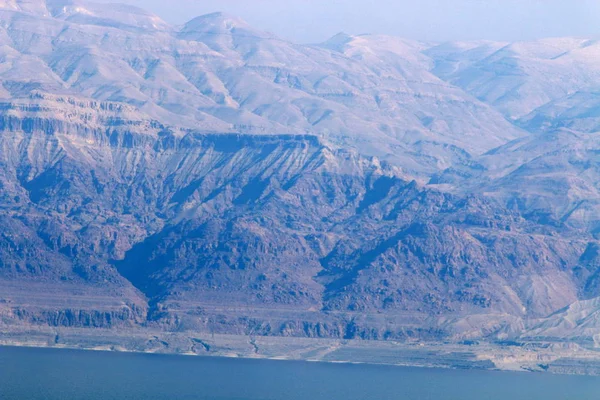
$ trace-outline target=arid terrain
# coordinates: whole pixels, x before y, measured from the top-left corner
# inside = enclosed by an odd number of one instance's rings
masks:
[[[218,13],[201,16],[178,28],[143,10],[128,6],[107,7],[71,0],[0,0],[0,344],[68,347],[460,367],[539,370],[596,374],[600,341],[600,172],[598,161],[600,145],[600,42],[569,38],[513,43],[481,42],[424,43],[385,36],[340,34],[319,45],[297,45],[256,29],[237,18]]]

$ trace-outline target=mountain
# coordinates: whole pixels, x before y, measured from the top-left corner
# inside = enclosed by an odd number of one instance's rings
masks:
[[[433,191],[405,179],[399,168],[349,151],[331,148],[312,135],[248,135],[188,133],[177,135],[155,121],[139,119],[122,104],[37,96],[23,104],[11,103],[2,127],[2,174],[4,232],[1,246],[3,298],[11,307],[10,317],[31,324],[50,321],[61,326],[134,326],[140,323],[177,330],[187,329],[225,332],[371,338],[442,337],[453,333],[451,324],[441,333],[429,320],[430,316],[486,314],[484,331],[493,320],[499,330],[508,317],[544,316],[577,300],[582,283],[570,278],[589,242],[572,231],[537,225],[481,196],[460,197]],[[20,296],[43,284],[52,301],[41,292],[34,307],[18,308]],[[94,298],[94,311],[71,308]],[[408,322],[421,321],[418,331],[406,332]],[[390,320],[385,323],[372,323],[370,318]],[[52,108],[58,102],[62,115]],[[83,123],[72,115],[86,116]],[[115,295],[121,305],[115,311]],[[65,297],[56,301],[57,291]]]
[[[594,41],[559,38],[531,43],[427,43],[377,35],[338,35],[318,45],[297,45],[256,29],[240,19],[220,13],[201,16],[178,28],[139,8],[64,0],[0,0],[0,222],[0,327],[3,332],[52,332],[55,345],[67,331],[83,343],[95,334],[112,338],[114,348],[133,349],[127,341],[142,337],[166,350],[183,335],[206,334],[309,338],[447,342],[523,340],[561,341],[580,338],[589,345],[589,326],[574,320],[574,315],[595,315],[599,291],[597,134]],[[206,345],[187,337],[191,349]]]
[[[358,149],[366,155],[395,160],[414,176],[422,177],[526,134],[506,121],[497,111],[443,81],[428,71],[430,62],[420,53],[425,45],[404,46],[400,40],[378,37],[353,39],[340,48],[332,48],[331,40],[322,46],[300,46],[252,28],[240,19],[217,13],[195,18],[181,28],[169,27],[157,17],[132,7],[108,7],[75,1],[37,0],[33,2],[11,2],[3,6],[0,36],[3,47],[2,90],[6,98],[24,97],[36,90],[128,103],[168,124],[205,131],[262,134],[285,133],[311,133],[326,137],[334,144]],[[366,55],[373,43],[381,44],[371,56]],[[427,148],[425,157],[414,148]]]
[[[470,165],[455,165],[435,177],[432,182],[457,190],[482,192],[497,198],[506,205],[546,223],[571,225],[596,233],[600,216],[596,204],[598,200],[596,185],[598,178],[594,162],[598,146],[596,138],[600,128],[598,113],[600,109],[600,71],[597,64],[600,48],[597,40],[578,38],[555,38],[529,42],[507,43],[486,42],[464,43],[447,43],[428,48],[423,52],[435,60],[432,72],[446,81],[462,88],[501,112],[516,125],[528,131],[528,135],[473,158]]]
[[[600,81],[599,68],[596,62],[600,51],[600,43],[595,40],[575,38],[555,38],[528,42],[506,43],[485,42],[479,43],[447,43],[428,49],[424,52],[435,60],[434,73],[446,81],[453,83],[499,110],[510,119],[516,120],[535,114],[536,110],[555,102],[572,96],[577,93],[596,92]]]
[[[509,143],[478,158],[471,167],[450,168],[432,179],[433,183],[452,186],[456,190],[466,192],[473,190],[481,191],[529,217],[545,224],[573,226],[597,235],[600,222],[598,183],[597,155],[599,146],[597,133],[584,133],[565,129],[561,129]]]

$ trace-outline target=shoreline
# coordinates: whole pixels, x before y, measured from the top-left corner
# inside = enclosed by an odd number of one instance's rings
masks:
[[[126,332],[116,332],[108,330],[72,329],[12,329],[0,329],[0,347],[35,348],[142,354],[173,355],[193,357],[212,357],[280,361],[297,361],[336,364],[369,365],[414,368],[550,373],[555,374],[600,376],[600,352],[573,345],[566,346],[544,343],[526,343],[521,346],[502,346],[492,343],[469,345],[454,343],[411,343],[326,339],[278,337],[252,337],[237,335],[213,335],[209,334],[136,331]]]
[[[495,368],[486,369],[482,368],[463,368],[439,365],[415,364],[398,364],[343,360],[328,361],[311,359],[297,359],[277,357],[257,357],[230,355],[205,355],[189,353],[148,352],[132,350],[120,350],[91,348],[71,347],[40,345],[16,344],[0,344],[0,348],[27,349],[35,349],[57,351],[67,350],[79,352],[88,352],[139,355],[174,357],[202,358],[206,359],[211,358],[233,360],[237,359],[241,360],[258,361],[290,362],[299,363],[313,363],[331,365],[346,365],[383,367],[407,369],[456,370],[471,370],[504,373],[523,373],[542,372],[525,370],[518,371],[514,370],[506,370]],[[573,375],[571,374],[562,374],[565,375]]]

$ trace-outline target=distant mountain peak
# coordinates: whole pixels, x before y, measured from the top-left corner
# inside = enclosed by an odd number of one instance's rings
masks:
[[[238,29],[251,30],[253,29],[247,22],[240,18],[223,12],[216,12],[209,14],[203,15],[195,18],[186,23],[182,29],[182,32],[203,32],[212,31],[231,32]]]
[[[256,29],[239,17],[232,16],[222,12],[217,12],[194,18],[183,26],[179,32],[179,38],[186,40],[198,41],[206,44],[212,49],[219,52],[232,50],[235,47],[234,42],[239,40],[246,41],[277,39],[276,35]]]
[[[48,0],[48,5],[53,15],[60,18],[72,20],[82,23],[90,23],[94,25],[105,25],[119,27],[132,27],[145,30],[159,30],[163,31],[173,29],[157,15],[135,6],[122,4],[111,4],[109,8],[105,4],[101,4],[78,0]]]
[[[0,9],[9,10],[19,11],[39,15],[48,16],[49,14],[46,3],[46,0],[0,0]]]
[[[103,4],[79,0],[0,0],[0,9],[8,10],[65,20],[85,25],[95,25],[134,29],[153,30],[171,30],[170,26],[158,16],[138,7],[122,4]]]
[[[344,32],[340,32],[323,43],[322,47],[337,51],[342,51],[344,46],[353,41],[356,37],[353,35],[348,34]]]

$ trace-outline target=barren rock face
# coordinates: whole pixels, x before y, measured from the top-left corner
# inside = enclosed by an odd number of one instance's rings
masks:
[[[174,132],[152,120],[145,120],[113,103],[86,103],[71,99],[36,96],[25,102],[6,104],[2,138],[2,217],[4,229],[0,243],[1,275],[12,319],[23,323],[68,326],[111,327],[144,325],[234,333],[371,338],[439,337],[451,333],[438,327],[431,317],[473,315],[511,315],[518,318],[541,317],[578,300],[578,295],[589,289],[589,280],[574,278],[574,270],[588,247],[588,240],[574,231],[535,224],[483,196],[460,197],[432,190],[406,180],[397,167],[347,151],[331,148],[312,135],[241,135]],[[46,284],[50,293],[64,291],[65,299],[49,301],[43,295],[26,307],[19,302],[24,287]]]
[[[464,45],[435,46],[385,37],[339,35],[320,46],[298,46],[256,30],[236,18],[217,13],[193,20],[179,31],[140,9],[125,7],[106,8],[78,2],[0,2],[0,324],[75,328],[146,329],[264,335],[378,339],[449,339],[564,334],[565,320],[576,314],[594,315],[598,293],[597,192],[595,185],[595,135],[565,130],[538,130],[540,118],[524,116],[519,123],[533,132],[529,133],[506,120],[516,102],[497,107],[491,96],[480,96],[488,105],[465,92],[480,94],[482,77],[464,83],[464,71],[451,69],[457,63],[479,71],[481,59],[510,68],[485,56],[500,50],[493,44],[474,46],[465,54]],[[545,117],[556,115],[544,107]]]

